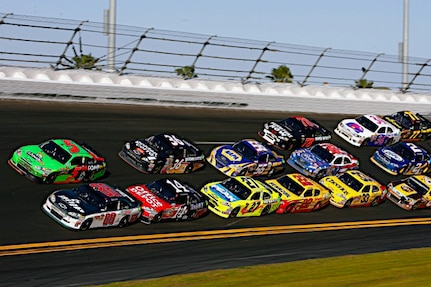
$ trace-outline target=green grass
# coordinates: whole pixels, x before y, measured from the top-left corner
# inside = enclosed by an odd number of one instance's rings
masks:
[[[360,255],[353,255],[330,258],[305,260],[288,263],[263,265],[205,272],[152,279],[114,283],[102,286],[115,287],[210,287],[237,287],[241,286],[254,287],[270,287],[287,286],[304,287],[308,286],[331,287],[371,286],[375,287],[410,286],[431,286],[431,248],[413,249]]]

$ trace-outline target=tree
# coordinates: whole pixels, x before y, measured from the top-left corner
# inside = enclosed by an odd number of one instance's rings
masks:
[[[197,76],[195,73],[194,67],[192,66],[186,66],[182,68],[178,68],[174,71],[176,71],[177,75],[186,80],[189,79],[198,77]]]
[[[277,68],[273,68],[270,76],[266,76],[269,78],[274,82],[281,83],[292,83],[293,76],[289,68],[285,65],[281,65]]]
[[[356,86],[354,87],[359,88],[373,88],[373,81],[369,81],[366,79],[360,79],[355,81]]]
[[[99,60],[99,59],[93,57],[90,52],[90,54],[82,54],[79,56],[77,55],[72,58],[72,59],[74,63],[74,68],[77,69],[94,69],[96,64]]]

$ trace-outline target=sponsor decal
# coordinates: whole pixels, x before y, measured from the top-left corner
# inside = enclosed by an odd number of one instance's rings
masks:
[[[80,204],[80,200],[78,199],[74,199],[66,197],[68,196],[62,195],[57,196],[69,205],[69,206],[78,211],[81,213],[84,213],[84,209],[78,204]],[[64,209],[66,209],[65,207]],[[60,207],[60,204],[59,205]]]
[[[135,140],[135,145],[144,151],[144,154],[149,157],[155,157],[155,159],[158,155],[156,151],[155,151],[150,147],[142,142],[138,140],[136,142]]]
[[[139,186],[134,186],[129,189],[129,190],[141,198],[150,206],[154,208],[162,207],[163,205],[154,194],[144,188],[145,187]]]
[[[361,133],[364,132],[364,128],[360,125],[357,123],[353,122],[350,122],[346,123],[346,125],[347,126],[352,129],[357,133]]]
[[[398,161],[403,161],[403,158],[399,155],[396,153],[392,151],[387,149],[383,149],[383,151],[382,151],[385,156],[393,160]]]
[[[39,162],[41,162],[43,157],[44,156],[40,153],[36,154],[30,151],[27,151],[27,155],[29,156],[35,160]]]
[[[269,128],[273,129],[275,131],[281,136],[285,137],[289,137],[290,138],[294,136],[284,128],[277,124],[273,122],[272,121],[269,125]]]
[[[243,157],[234,151],[229,149],[223,149],[221,152],[221,154],[227,158],[228,160],[233,162],[237,161],[241,161],[242,158]]]
[[[226,199],[227,200],[231,202],[236,200],[236,199],[230,192],[219,185],[215,185],[214,187],[213,185],[214,190],[225,197]]]

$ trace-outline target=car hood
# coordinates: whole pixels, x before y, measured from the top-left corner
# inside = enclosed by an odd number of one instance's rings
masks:
[[[130,150],[132,150],[137,156],[142,158],[143,157],[153,160],[157,159],[159,157],[159,153],[144,141],[139,140],[135,140],[130,142]]]
[[[158,212],[167,208],[171,207],[171,204],[167,202],[163,199],[159,197],[148,189],[145,185],[139,185],[137,186],[132,186],[127,188],[127,191],[133,195],[141,204],[142,207],[148,207],[153,209],[157,211]]]
[[[422,197],[421,195],[417,193],[414,189],[404,182],[401,183],[397,185],[391,187],[393,188],[391,189],[395,190],[406,197],[409,197],[414,199],[418,199]]]
[[[308,149],[298,149],[293,152],[292,155],[298,159],[300,159],[305,162],[306,162],[308,166],[313,166],[320,167],[329,166],[329,163],[328,163],[320,157]]]
[[[216,196],[222,200],[228,202],[233,202],[239,200],[239,198],[229,190],[222,185],[221,183],[216,183],[218,184],[214,184],[208,187],[211,193],[215,196]]]
[[[35,145],[30,145],[28,146],[24,146],[15,151],[16,156],[30,164],[30,166],[34,167],[36,166],[48,168],[52,170],[60,170],[63,164],[54,159],[49,155],[44,152],[39,146]]]
[[[342,120],[341,122],[345,129],[351,132],[352,133],[364,136],[368,136],[374,133],[372,133],[372,132],[363,126],[358,122],[357,123],[356,119],[344,119],[346,120]]]
[[[265,124],[265,128],[272,131],[274,131],[278,134],[276,135],[287,138],[294,138],[294,131],[290,128],[286,126],[280,124],[274,121],[271,121]]]
[[[377,152],[380,157],[385,158],[391,162],[394,163],[394,162],[398,163],[402,163],[406,161],[403,157],[398,154],[389,147],[382,147],[384,148],[380,148]]]
[[[222,161],[224,165],[237,164],[248,163],[251,161],[250,160],[244,157],[233,149],[231,146],[225,145],[227,146],[222,146],[218,148],[215,152],[215,156],[221,163]]]

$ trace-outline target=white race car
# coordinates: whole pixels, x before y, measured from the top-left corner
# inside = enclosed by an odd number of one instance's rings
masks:
[[[336,134],[349,143],[355,146],[382,146],[394,144],[400,140],[401,136],[401,131],[393,125],[377,115],[367,114],[368,115],[363,115],[353,119],[345,119],[340,122],[339,123],[334,131]]]
[[[112,187],[104,183],[89,183],[73,189],[66,189],[54,191],[46,200],[42,207],[43,211],[56,221],[65,227],[70,229],[81,230],[86,230],[90,228],[106,227],[110,227],[114,226],[123,227],[136,220],[140,217],[141,213],[140,203],[133,197],[127,194],[123,191]]]

